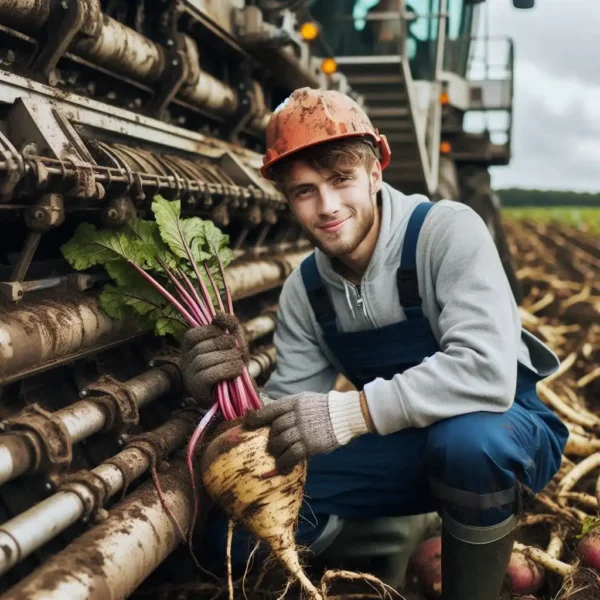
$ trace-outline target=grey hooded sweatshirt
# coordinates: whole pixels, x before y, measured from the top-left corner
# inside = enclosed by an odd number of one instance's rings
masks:
[[[522,328],[518,310],[492,238],[482,219],[468,206],[454,201],[443,200],[436,203],[425,219],[417,245],[417,271],[423,310],[441,350],[417,365],[390,379],[377,378],[363,388],[376,431],[382,435],[413,427],[426,427],[439,420],[475,411],[503,412],[510,408],[515,395],[518,360],[545,378],[559,367],[558,358],[547,346]],[[405,314],[400,304],[396,280],[407,223],[413,208],[427,198],[420,195],[407,196],[384,183],[381,194],[381,228],[374,252],[359,287],[344,279],[333,268],[330,258],[317,248],[315,261],[337,316],[338,331],[348,332],[381,327],[404,320]],[[264,388],[264,393],[273,399],[304,391],[326,393],[333,389],[336,374],[344,371],[326,344],[308,299],[299,267],[288,276],[281,291],[275,335],[276,367]]]

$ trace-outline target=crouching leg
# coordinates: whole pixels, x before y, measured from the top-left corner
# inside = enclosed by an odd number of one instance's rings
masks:
[[[561,457],[568,433],[565,427],[538,401],[534,387],[505,413],[473,413],[438,422],[430,428],[426,455],[431,489],[443,507],[442,564],[442,587],[444,600],[497,600],[512,551],[522,488],[537,494],[547,485],[560,466]]]

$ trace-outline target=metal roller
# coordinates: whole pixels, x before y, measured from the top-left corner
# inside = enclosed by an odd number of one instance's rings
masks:
[[[143,334],[134,321],[116,321],[108,317],[100,307],[96,299],[87,295],[73,293],[60,301],[43,299],[7,310],[0,320],[0,386],[114,345],[123,343]],[[229,267],[226,272],[226,279],[234,300],[248,297],[280,286],[288,275],[308,255],[308,249],[286,253],[275,258],[265,258],[248,262],[242,262]]]
[[[85,515],[89,506],[94,506],[95,499],[92,493],[86,485],[78,482],[76,490],[60,490],[23,513],[0,526],[0,546],[3,550],[0,554],[0,574],[4,573],[65,530]],[[114,463],[115,459],[127,465],[127,483],[139,477],[151,467],[151,461],[149,455],[138,448],[132,447],[124,450],[95,468],[91,472],[102,480],[107,492],[105,501],[122,489],[126,482],[124,474],[118,466]],[[175,417],[154,430],[154,434],[164,441],[166,456],[182,447],[195,428],[190,418]]]
[[[177,546],[182,540],[175,522],[167,515],[152,481],[148,481],[131,494],[111,512],[107,520],[82,535],[64,550],[54,556],[2,596],[2,600],[98,600],[127,598]],[[172,461],[169,471],[157,473],[167,504],[184,531],[189,528],[193,512],[193,497],[186,466],[183,460]]]
[[[0,0],[0,12],[2,23],[11,27],[21,29],[26,32],[34,32],[40,30],[48,18],[50,13],[50,0]]]
[[[64,425],[72,444],[76,444],[85,439],[103,430],[106,425],[107,415],[97,402],[84,399],[53,413]],[[35,449],[26,437],[18,434],[11,433],[0,436],[0,485],[15,478],[31,469],[34,461]],[[134,397],[138,409],[169,393],[174,385],[173,372],[160,368],[153,368],[123,383],[128,393]],[[249,343],[273,332],[275,328],[275,307],[269,312],[242,323]],[[268,370],[274,363],[274,349],[270,348],[251,355],[248,364],[250,375],[255,378]]]
[[[88,295],[72,293],[67,297],[61,297],[60,302],[55,299],[41,299],[35,302],[28,302],[6,311],[0,321],[0,386],[18,379],[53,367],[66,361],[133,338],[142,333],[134,321],[112,321],[100,307],[96,299]]]
[[[100,405],[90,400],[82,400],[53,413],[64,425],[73,445],[103,430],[106,424],[107,415]],[[32,466],[34,460],[35,450],[30,441],[24,436],[16,434],[0,435],[0,485],[28,471]],[[159,368],[154,368],[122,384],[135,399],[138,409],[166,394],[170,391],[173,385],[173,380],[166,370]]]
[[[100,35],[95,39],[83,38],[77,39],[70,50],[88,60],[138,81],[151,84],[156,82],[165,68],[165,54],[163,48],[138,32],[103,14],[103,23]]]

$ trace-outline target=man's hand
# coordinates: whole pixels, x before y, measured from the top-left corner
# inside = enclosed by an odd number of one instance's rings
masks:
[[[212,324],[191,329],[185,334],[182,344],[180,363],[185,386],[197,402],[204,408],[209,408],[213,403],[211,390],[212,386],[222,381],[234,379],[242,374],[244,366],[248,353],[247,345],[242,328],[238,320],[233,315],[218,313],[213,320]],[[227,329],[231,334],[225,333]]]
[[[305,392],[289,396],[273,401],[258,411],[248,412],[243,423],[249,428],[270,427],[268,450],[275,458],[277,469],[284,474],[290,472],[296,464],[317,454],[328,453],[347,443],[353,438],[368,432],[368,428],[362,411],[360,398],[358,392],[350,392],[342,393],[333,391],[328,394]]]

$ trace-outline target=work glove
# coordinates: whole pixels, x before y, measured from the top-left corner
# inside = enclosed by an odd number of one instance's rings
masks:
[[[246,362],[248,358],[248,347],[243,329],[237,318],[233,315],[220,312],[215,315],[211,324],[193,328],[187,331],[182,342],[180,364],[185,387],[200,406],[207,409],[211,407],[214,403],[212,387],[219,382],[234,379],[242,374]]]
[[[331,452],[358,436],[370,432],[362,410],[359,392],[353,391],[343,393],[334,391],[327,394],[304,392],[274,400],[259,410],[248,412],[244,419],[244,425],[251,430],[269,425],[270,429],[267,451],[275,457],[277,470],[281,473],[289,473],[295,465],[315,455]]]

